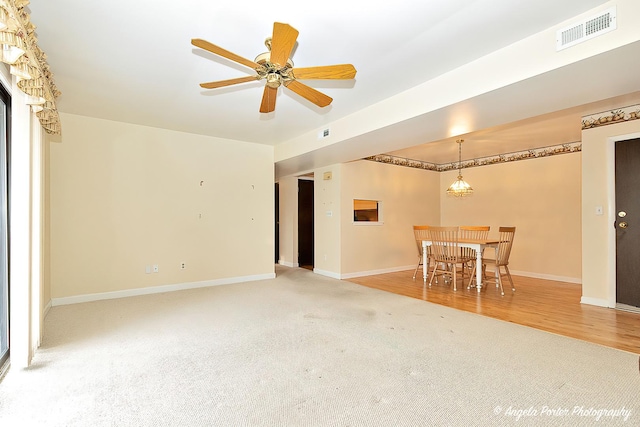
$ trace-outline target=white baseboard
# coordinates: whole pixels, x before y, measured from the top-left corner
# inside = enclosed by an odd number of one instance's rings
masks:
[[[338,273],[325,271],[314,268],[314,272],[322,275],[338,279],[347,279],[395,272],[404,271],[415,270],[415,265],[411,265],[409,266],[404,266],[373,270],[342,274]],[[511,270],[512,275],[536,278],[576,284],[581,284],[581,279],[563,276],[545,274]],[[421,271],[418,271],[419,274],[421,278]]]
[[[394,272],[411,270],[415,270],[416,264],[409,266],[394,267],[385,269],[373,270],[358,272],[341,274],[340,277],[342,279],[347,279],[374,275],[390,273]]]
[[[314,273],[324,276],[336,279],[340,279],[341,278],[339,273],[322,270],[315,268],[313,270]]]
[[[299,267],[299,264],[297,263],[288,262],[283,260],[279,260],[278,263],[279,264],[288,267],[295,268]]]
[[[49,300],[49,301],[45,307],[43,313],[43,318],[47,318],[46,317],[50,310],[52,306],[52,300]]]
[[[118,291],[89,294],[58,298],[53,298],[51,302],[51,306],[56,306],[120,298],[169,292],[191,289],[214,286],[262,280],[271,279],[276,277],[275,273],[269,273],[265,274],[202,281],[150,287],[146,288],[137,288]]]
[[[592,305],[602,307],[610,308],[614,308],[615,304],[612,306],[608,300],[604,299],[588,297],[582,296],[580,300],[581,304]]]
[[[520,271],[510,270],[511,274],[514,276],[521,276],[548,280],[564,282],[568,283],[581,284],[582,282],[580,278],[576,278],[563,276],[559,276],[539,273],[536,273]]]
[[[364,271],[351,273],[340,274],[335,278],[345,279],[390,273],[394,272],[411,270],[415,270],[415,265],[395,267],[384,269]],[[511,274],[515,276],[520,276],[536,278],[576,284],[580,284],[582,283],[581,279],[570,277],[545,274],[511,270]],[[419,275],[421,276],[421,271],[418,271]],[[329,277],[335,277],[334,275]]]
[[[640,314],[640,307],[637,307],[619,303],[614,304],[614,309],[618,310],[630,312]]]

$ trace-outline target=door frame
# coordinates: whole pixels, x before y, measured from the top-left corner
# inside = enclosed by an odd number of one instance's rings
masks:
[[[616,267],[617,263],[616,254],[616,230],[613,225],[616,220],[615,178],[615,143],[619,141],[640,138],[640,131],[634,133],[614,136],[607,139],[607,190],[608,194],[607,201],[607,219],[609,227],[608,240],[609,287],[608,292],[608,306],[615,309],[617,302],[616,294],[617,286]]]

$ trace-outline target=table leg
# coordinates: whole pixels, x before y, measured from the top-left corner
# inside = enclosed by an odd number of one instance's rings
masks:
[[[476,250],[476,287],[478,292],[480,292],[482,285],[482,274],[483,270],[482,259],[482,252],[483,248],[481,247]]]
[[[428,267],[428,263],[429,261],[427,255],[427,247],[424,243],[423,246],[423,259],[422,257],[423,263],[423,279],[426,283],[427,277]]]

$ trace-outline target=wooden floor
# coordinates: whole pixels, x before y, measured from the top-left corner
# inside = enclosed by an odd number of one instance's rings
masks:
[[[412,280],[413,270],[349,279],[350,282],[427,301],[461,310],[475,313],[602,345],[640,354],[640,314],[612,309],[581,304],[581,285],[517,276],[513,276],[516,291],[505,288],[505,295],[501,297],[499,289],[493,283],[481,289],[479,294],[475,288],[469,290],[458,284],[458,290],[454,292],[451,285],[434,284],[430,287],[424,285],[420,271],[416,280]]]

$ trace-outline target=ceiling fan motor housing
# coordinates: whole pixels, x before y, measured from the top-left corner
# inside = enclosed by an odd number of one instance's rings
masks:
[[[282,81],[282,78],[280,74],[276,72],[271,72],[267,74],[266,79],[266,85],[273,88],[277,88],[281,85]]]

